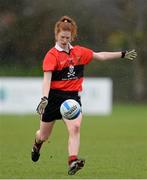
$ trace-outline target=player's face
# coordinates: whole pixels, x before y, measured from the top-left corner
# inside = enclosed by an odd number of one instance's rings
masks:
[[[61,31],[57,34],[56,39],[60,47],[64,49],[67,48],[68,43],[72,42],[71,41],[71,32],[69,31]]]

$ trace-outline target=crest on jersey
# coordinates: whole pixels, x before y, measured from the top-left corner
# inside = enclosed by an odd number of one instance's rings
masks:
[[[74,63],[72,58],[70,59],[69,60],[69,72],[67,74],[68,79],[73,79],[75,76]]]
[[[72,65],[70,65],[69,68],[69,72],[67,73],[67,77],[70,78],[75,76],[74,66]]]

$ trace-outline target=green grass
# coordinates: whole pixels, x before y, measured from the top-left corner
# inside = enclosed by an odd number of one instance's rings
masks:
[[[66,129],[62,121],[56,122],[50,141],[45,143],[42,149],[40,159],[37,163],[33,163],[30,159],[30,152],[31,150],[35,132],[39,126],[39,121],[38,116],[33,115],[15,116],[16,115],[8,116],[0,115],[0,178],[6,179],[38,179],[90,179],[138,179],[147,178],[147,109],[145,105],[121,105],[117,106],[114,106],[113,112],[110,116],[84,117],[81,132],[81,142],[80,157],[84,157],[86,160],[86,164],[83,170],[79,171],[75,176],[67,176],[67,134]]]

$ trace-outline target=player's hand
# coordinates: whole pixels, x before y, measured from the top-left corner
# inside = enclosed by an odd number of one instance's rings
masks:
[[[48,103],[48,99],[45,95],[44,97],[42,97],[40,102],[39,105],[38,105],[36,110],[39,115],[42,115],[43,114],[46,107]]]
[[[123,57],[130,60],[134,60],[137,56],[137,54],[136,50],[132,49],[134,50],[122,52],[124,53],[124,56]]]

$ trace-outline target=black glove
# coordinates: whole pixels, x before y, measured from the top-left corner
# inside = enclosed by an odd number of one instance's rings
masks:
[[[44,97],[42,97],[40,102],[39,105],[38,105],[36,110],[39,115],[42,115],[43,114],[46,107],[48,103],[48,99],[45,95]]]

